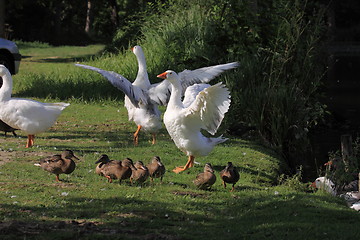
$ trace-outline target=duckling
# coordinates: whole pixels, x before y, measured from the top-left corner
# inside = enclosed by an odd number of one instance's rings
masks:
[[[144,165],[142,161],[137,161],[135,164],[136,171],[132,171],[132,174],[130,178],[130,182],[133,183],[133,181],[134,181],[139,184],[141,184],[146,181],[149,176],[149,172],[148,168]]]
[[[7,132],[12,132],[15,137],[17,136],[17,133],[16,135],[15,130],[19,130],[11,127],[7,124],[1,120],[0,121],[0,131],[4,131],[5,132],[5,136],[7,136]]]
[[[99,166],[100,164],[97,166],[101,169],[97,171],[107,178],[109,183],[112,183],[112,180],[119,179],[121,184],[121,180],[127,179],[130,178],[131,174],[132,174],[132,170],[136,170],[135,166],[133,165],[133,161],[129,158],[125,158],[125,159],[121,161],[111,160],[109,158],[106,154],[102,154],[99,160],[95,162],[96,164],[101,163],[103,163],[103,165]]]
[[[58,176],[61,174],[68,174],[72,173],[75,169],[76,165],[73,159],[75,159],[79,160],[79,158],[75,156],[72,150],[65,150],[60,154],[58,154],[41,159],[40,158],[40,163],[34,165],[39,166],[46,171],[50,172],[56,175],[56,181],[61,181]]]
[[[156,178],[160,178],[161,183],[163,178],[163,177],[165,173],[165,167],[161,161],[159,156],[155,156],[154,158],[153,156],[151,163],[148,164],[147,167],[149,171],[149,174],[151,182],[153,182],[153,179]]]
[[[199,189],[206,190],[210,189],[213,184],[214,184],[216,180],[216,175],[215,177],[214,171],[211,164],[210,163],[206,163],[204,168],[204,172],[197,175],[195,180],[193,182]]]
[[[228,162],[228,165],[220,172],[220,176],[223,182],[223,185],[225,189],[226,187],[226,183],[232,184],[232,189],[230,190],[231,192],[234,191],[235,187],[234,187],[235,185],[238,181],[240,177],[240,175],[237,169],[233,166],[232,162]]]

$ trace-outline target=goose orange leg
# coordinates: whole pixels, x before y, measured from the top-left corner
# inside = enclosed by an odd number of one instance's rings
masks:
[[[142,127],[141,125],[138,125],[138,127],[136,131],[133,136],[134,136],[134,145],[138,145],[138,136],[140,131]]]
[[[59,174],[56,174],[56,181],[58,182],[62,181],[59,179]]]
[[[181,166],[177,167],[174,169],[173,168],[173,172],[178,173],[179,173],[186,170],[191,167],[193,167],[194,163],[194,159],[195,157],[190,155],[187,162],[185,166]]]
[[[35,136],[33,135],[28,135],[27,143],[26,144],[26,148],[32,147],[34,143],[34,140]]]

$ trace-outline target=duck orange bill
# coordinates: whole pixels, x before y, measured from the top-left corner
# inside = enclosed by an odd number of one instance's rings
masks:
[[[315,188],[316,188],[316,183],[314,181],[310,186],[310,187]]]
[[[163,72],[165,73],[162,73],[156,76],[159,78],[166,79],[167,73],[168,72]]]

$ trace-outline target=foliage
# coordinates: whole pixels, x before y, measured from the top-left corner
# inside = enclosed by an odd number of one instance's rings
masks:
[[[329,161],[326,166],[324,173],[327,177],[333,181],[337,189],[341,191],[344,186],[355,180],[358,180],[360,169],[360,138],[358,138],[352,143],[353,155],[346,158],[338,151],[333,152],[329,152]]]
[[[281,174],[278,179],[278,183],[281,185],[288,187],[293,190],[297,192],[308,192],[309,190],[309,185],[306,183],[304,183],[302,178],[303,170],[302,166],[300,166],[296,173],[291,176],[285,175],[286,174]]]
[[[307,139],[307,132],[321,119],[325,112],[325,106],[319,102],[319,89],[324,71],[323,65],[320,59],[319,43],[324,30],[323,25],[323,12],[311,4],[305,4],[301,1],[286,1],[278,0],[269,5],[259,3],[258,10],[258,16],[240,15],[238,22],[242,27],[233,35],[229,35],[228,40],[232,45],[229,51],[231,55],[241,59],[241,74],[228,77],[227,84],[231,89],[233,101],[233,105],[228,124],[234,129],[247,125],[254,126],[266,144],[279,150],[288,161],[289,166],[294,170],[301,163],[302,153],[306,153],[308,144]],[[230,28],[233,23],[232,19],[236,17],[236,3],[230,8],[226,8],[224,16],[232,16],[223,20],[225,29]],[[242,4],[238,5],[244,12],[251,12],[251,6]],[[312,9],[319,12],[312,15],[307,12]]]
[[[35,0],[31,1],[21,0],[15,1],[7,1],[5,21],[8,26],[8,35],[13,39],[20,39],[26,41],[36,41],[47,42],[54,45],[85,45],[91,43],[107,42],[111,41],[117,29],[123,29],[123,31],[129,28],[129,19],[136,19],[137,12],[143,12],[147,4],[153,0],[95,0],[88,1],[82,0]],[[91,28],[89,33],[85,33],[85,27],[88,8],[87,2],[91,2],[91,12],[90,16],[91,22]]]
[[[326,112],[326,107],[319,102],[319,90],[325,69],[320,56],[320,44],[324,31],[324,10],[312,2],[278,0],[274,1],[199,1],[169,1],[169,4],[159,4],[155,6],[157,10],[143,18],[140,37],[134,39],[145,48],[151,77],[166,69],[180,70],[200,67],[237,60],[241,63],[239,69],[221,76],[217,81],[225,81],[231,91],[232,99],[232,106],[225,120],[226,127],[235,133],[242,133],[241,129],[255,128],[264,143],[276,149],[284,156],[292,170],[302,163],[303,154],[308,151],[307,133],[318,123]]]

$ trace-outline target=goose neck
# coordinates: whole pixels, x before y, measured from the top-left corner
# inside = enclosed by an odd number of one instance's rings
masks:
[[[4,101],[7,100],[11,98],[12,86],[13,84],[11,76],[9,72],[8,72],[1,76],[3,81],[3,83],[0,89],[0,101]]]

